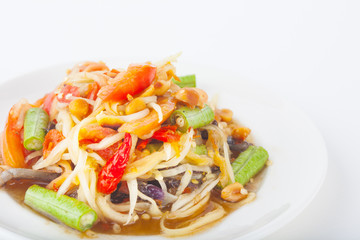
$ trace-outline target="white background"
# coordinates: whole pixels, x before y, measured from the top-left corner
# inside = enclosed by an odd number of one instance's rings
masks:
[[[126,58],[139,61],[160,59],[182,50],[180,61],[207,64],[235,72],[282,96],[305,111],[321,131],[327,145],[329,158],[328,172],[323,187],[310,205],[288,225],[269,236],[265,239],[359,239],[360,191],[360,158],[358,152],[360,145],[360,70],[360,1],[223,1],[112,1],[0,1],[0,83],[24,73],[59,63],[87,60],[100,60],[106,58]],[[0,238],[15,239],[13,235],[4,233]]]

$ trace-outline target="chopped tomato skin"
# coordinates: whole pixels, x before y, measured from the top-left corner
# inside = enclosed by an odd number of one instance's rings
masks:
[[[118,142],[114,144],[105,149],[100,150],[96,150],[95,152],[106,161],[108,161],[117,151],[120,145],[120,143]]]
[[[65,138],[61,132],[55,129],[52,129],[46,134],[45,139],[43,145],[43,158],[45,159],[51,152],[55,146]]]
[[[65,85],[61,90],[61,93],[57,95],[57,98],[59,102],[65,103],[69,103],[71,102],[71,98],[67,95],[75,96],[73,97],[79,97],[80,95],[79,89],[78,87],[66,84]]]
[[[45,110],[48,114],[49,116],[50,114],[50,112],[53,101],[55,97],[55,96],[54,92],[50,92],[52,93],[47,94],[45,97],[43,105],[43,110]]]
[[[106,137],[117,133],[117,131],[113,130],[113,129],[100,126],[96,124],[90,124],[81,129],[79,133],[79,143],[82,144],[88,144],[97,143],[99,142]],[[105,149],[94,151],[98,154],[106,161],[108,161],[117,151],[121,143],[117,142]]]

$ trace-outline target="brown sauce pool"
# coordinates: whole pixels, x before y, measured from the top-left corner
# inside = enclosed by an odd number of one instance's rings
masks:
[[[24,205],[24,199],[26,190],[31,186],[35,184],[40,185],[38,186],[46,187],[47,184],[43,182],[39,181],[30,180],[24,179],[20,179],[22,180],[11,180],[4,185],[4,188],[7,193],[17,202],[23,205]]]
[[[139,213],[139,220],[134,223],[130,225],[125,226],[121,226],[120,235],[134,235],[138,236],[143,235],[157,235],[161,234],[160,223],[160,219],[152,218],[148,220],[143,219]],[[16,201],[21,205],[26,206],[24,203],[24,198],[26,190],[32,185],[35,184],[45,187],[47,184],[42,182],[30,180],[10,180],[4,187],[5,191]],[[211,196],[211,200],[218,203],[223,207],[226,212],[225,217],[236,210],[241,206],[241,202],[239,203],[233,203],[227,202],[218,197],[219,194],[212,192]],[[256,192],[260,187],[266,174],[267,166],[254,177],[254,182],[249,183],[244,187],[250,192]],[[113,228],[113,224],[98,222],[91,230],[98,233],[111,234],[115,234]],[[181,221],[177,220],[170,221],[165,224],[169,227],[174,227],[179,226],[185,221],[182,218]],[[212,207],[208,204],[196,218],[204,215],[212,210]],[[202,231],[216,224],[218,222],[214,222],[204,227],[195,233]],[[80,236],[86,236],[84,234]]]

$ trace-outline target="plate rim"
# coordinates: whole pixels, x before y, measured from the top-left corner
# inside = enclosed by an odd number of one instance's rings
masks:
[[[291,222],[303,212],[311,203],[319,192],[325,181],[328,169],[328,152],[324,138],[319,129],[316,125],[303,110],[290,101],[286,100],[285,105],[290,106],[296,110],[296,113],[301,114],[304,119],[316,130],[316,134],[318,139],[321,144],[322,157],[321,160],[322,171],[320,175],[320,179],[313,188],[312,193],[308,195],[307,199],[296,206],[298,207],[290,211],[286,211],[285,213],[280,215],[270,222],[256,230],[235,238],[236,239],[256,239],[265,237],[279,230]],[[15,76],[12,77],[0,83],[0,88],[14,81],[21,81],[21,79],[29,76],[30,75],[35,75],[40,74],[45,71],[48,71],[52,69],[66,69],[70,66],[73,66],[76,61],[71,61],[50,65],[42,68],[38,68],[32,71]],[[12,229],[0,224],[0,236],[2,231],[8,231],[13,235],[17,235],[20,237],[28,237],[20,233],[12,231]],[[201,64],[188,62],[181,62],[182,65],[189,65],[196,67],[200,66],[201,70],[202,69],[211,65],[205,66]],[[275,96],[280,100],[284,100],[284,98],[279,96],[273,90],[265,89],[270,95]],[[229,70],[226,70],[218,66],[212,66],[212,71],[215,67],[215,72],[226,71],[229,73]],[[238,76],[235,78],[240,78],[251,86],[255,86],[247,80],[250,79],[246,77]],[[118,60],[121,64],[126,61],[123,59],[109,59],[110,64]],[[235,76],[234,72],[230,72],[229,76]],[[54,82],[54,88],[57,81],[50,80]],[[3,126],[0,126],[2,130]]]

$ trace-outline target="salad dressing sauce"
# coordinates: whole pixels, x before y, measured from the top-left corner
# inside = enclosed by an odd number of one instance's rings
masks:
[[[121,226],[121,230],[119,234],[124,235],[157,235],[161,234],[160,223],[160,218],[152,218],[148,220],[143,219],[139,213],[139,220],[132,224],[125,226]],[[20,180],[12,180],[5,184],[4,187],[5,191],[16,201],[20,204],[27,207],[24,203],[24,198],[26,190],[32,185],[35,184],[46,187],[47,183],[31,180],[22,179]],[[227,202],[221,199],[218,194],[211,194],[211,201],[217,202],[225,209],[226,213],[223,218],[238,209],[240,206],[239,204]],[[252,192],[256,192],[261,185],[266,174],[267,167],[266,167],[258,173],[254,178],[254,182],[246,184],[246,189]],[[109,234],[115,234],[113,230],[113,224],[109,223],[98,222],[91,230],[98,233]],[[165,225],[169,226],[174,227],[178,226],[182,224],[184,219],[179,220],[174,220],[170,221]],[[212,210],[212,208],[207,205],[203,211],[198,217],[203,215]],[[215,224],[216,222],[206,226],[206,228],[209,228]],[[80,236],[86,236],[84,233]],[[198,229],[201,231],[204,229]]]

